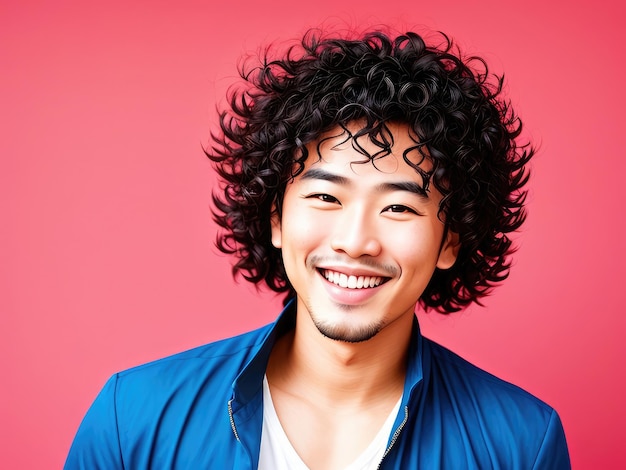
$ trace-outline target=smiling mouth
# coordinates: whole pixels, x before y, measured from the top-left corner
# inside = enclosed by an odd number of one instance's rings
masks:
[[[349,275],[325,269],[320,269],[319,271],[326,280],[342,288],[357,289],[364,289],[377,287],[389,280],[387,277],[371,276],[361,276]]]

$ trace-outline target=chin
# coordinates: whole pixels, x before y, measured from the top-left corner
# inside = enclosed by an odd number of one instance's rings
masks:
[[[362,325],[343,325],[331,324],[324,322],[314,320],[314,323],[319,332],[324,336],[332,340],[350,343],[359,343],[367,341],[371,339],[379,333],[383,327],[383,323],[377,323]]]

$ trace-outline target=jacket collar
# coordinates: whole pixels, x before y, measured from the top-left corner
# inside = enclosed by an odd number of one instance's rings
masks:
[[[239,374],[233,383],[233,397],[235,401],[242,405],[248,402],[258,394],[262,393],[262,384],[270,354],[277,339],[295,327],[296,315],[295,300],[290,300],[278,317],[275,322],[265,327],[260,330],[261,334],[260,341],[253,352],[252,357]]]
[[[260,330],[257,345],[250,351],[251,357],[232,384],[233,395],[228,404],[232,430],[236,438],[243,446],[237,450],[237,457],[249,462],[251,468],[257,468],[263,419],[262,404],[262,383],[271,351],[278,337],[295,328],[296,312],[295,303],[292,299],[285,307],[275,322]],[[389,449],[408,419],[410,408],[417,409],[422,388],[426,387],[423,379],[428,373],[423,364],[428,364],[430,359],[424,356],[430,353],[419,330],[418,319],[414,317],[404,389],[401,406],[393,426],[393,431],[389,439]]]

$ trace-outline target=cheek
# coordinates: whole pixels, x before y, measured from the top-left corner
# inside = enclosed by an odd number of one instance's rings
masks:
[[[320,244],[323,239],[322,231],[319,225],[312,223],[310,219],[302,218],[295,218],[290,220],[290,222],[283,231],[283,239],[284,243],[290,245],[293,249],[302,250]]]
[[[323,228],[329,224],[323,223],[304,211],[300,211],[293,207],[283,213],[283,221],[281,233],[283,256],[295,256],[302,255],[306,256],[308,251],[310,251],[322,244],[325,236]]]
[[[420,225],[411,226],[403,229],[388,230],[387,243],[388,253],[390,253],[405,270],[418,270],[435,263],[438,257],[439,247],[441,234],[438,231],[436,227]]]

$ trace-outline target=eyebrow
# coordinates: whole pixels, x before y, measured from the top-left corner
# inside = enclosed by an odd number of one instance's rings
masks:
[[[416,183],[411,181],[404,181],[400,182],[389,182],[378,185],[376,189],[380,192],[404,191],[409,192],[416,194],[422,198],[428,199],[428,193],[423,187]]]
[[[311,168],[299,176],[301,180],[305,180],[310,179],[314,179],[327,181],[341,185],[350,185],[350,180],[342,176],[334,174],[322,169],[316,168]]]
[[[427,191],[421,186],[419,184],[412,181],[399,181],[397,182],[387,182],[379,184],[375,188],[377,192],[382,192],[405,191],[415,194],[422,198],[428,199],[429,196]],[[303,180],[314,179],[321,180],[344,186],[350,186],[352,183],[350,179],[327,171],[319,168],[310,168],[299,177]]]

